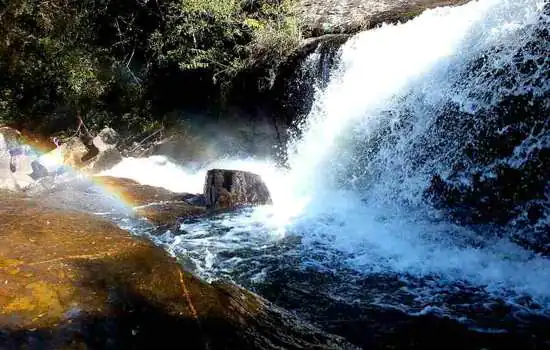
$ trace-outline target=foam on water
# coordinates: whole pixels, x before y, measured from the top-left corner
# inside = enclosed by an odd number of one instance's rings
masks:
[[[485,288],[489,292],[503,297],[522,295],[533,296],[539,303],[550,307],[550,261],[518,246],[506,240],[487,240],[462,227],[450,224],[444,221],[436,222],[425,218],[423,213],[388,212],[386,208],[367,206],[349,194],[342,198],[333,197],[329,199],[331,205],[311,210],[294,222],[291,232],[298,232],[304,234],[304,245],[336,249],[346,254],[348,264],[359,272],[368,274],[390,273],[405,274],[418,277],[435,276],[441,279],[440,283],[462,281]]]

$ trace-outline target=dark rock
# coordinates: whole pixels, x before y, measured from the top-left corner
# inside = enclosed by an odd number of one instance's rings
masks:
[[[121,154],[116,148],[110,148],[103,151],[100,151],[93,162],[88,165],[84,168],[85,171],[92,174],[98,173],[102,171],[107,170],[113,167],[120,162],[123,158]]]
[[[474,227],[487,224],[496,226],[497,230],[511,239],[539,253],[550,254],[550,208],[548,200],[550,171],[550,155],[548,121],[550,110],[549,100],[550,92],[543,77],[547,77],[550,70],[550,62],[542,59],[548,50],[548,29],[536,29],[531,40],[526,40],[514,58],[498,69],[493,69],[486,55],[472,62],[464,81],[471,81],[484,74],[484,78],[498,83],[491,95],[494,102],[492,106],[481,108],[474,114],[465,112],[453,103],[446,104],[433,127],[439,135],[446,134],[456,146],[448,168],[452,170],[445,174],[434,174],[430,185],[425,192],[426,197],[438,208],[445,211],[458,222]],[[517,87],[516,76],[511,71],[524,71],[525,86]],[[445,152],[442,150],[430,150],[435,154]],[[533,57],[539,57],[537,64],[533,61]],[[508,94],[509,87],[515,87]]]
[[[206,200],[207,208],[212,209],[230,209],[242,206],[271,204],[272,203],[269,191],[267,187],[259,175],[248,172],[233,170],[214,169],[207,172],[204,194]]]
[[[45,177],[49,175],[48,169],[37,161],[36,160],[31,162],[32,173],[29,175],[32,179],[37,180]]]
[[[205,207],[207,206],[206,196],[202,195],[185,194],[182,199],[187,203],[194,206]]]
[[[282,145],[286,145],[289,136],[299,137],[301,131],[299,127],[308,115],[313,105],[316,91],[324,89],[329,81],[331,73],[339,57],[340,47],[352,36],[347,34],[329,34],[318,37],[306,39],[301,44],[278,68],[278,73],[270,90],[270,101],[279,132],[279,140]]]
[[[113,224],[88,214],[51,209],[37,202],[20,197],[2,195],[0,199],[0,232],[3,242],[0,248],[0,349],[57,349],[61,348],[134,349],[170,348],[184,341],[186,349],[344,349],[353,347],[340,337],[326,334],[258,296],[243,289],[227,283],[208,284],[185,272],[176,261],[159,248],[147,241],[133,237]]]

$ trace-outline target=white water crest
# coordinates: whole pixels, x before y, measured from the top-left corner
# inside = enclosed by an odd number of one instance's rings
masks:
[[[491,70],[505,67],[521,49],[537,26],[549,25],[548,17],[541,20],[545,0],[480,0],[458,7],[429,10],[412,21],[398,25],[390,25],[358,34],[344,46],[338,67],[334,70],[328,87],[317,96],[312,110],[303,127],[303,135],[291,145],[289,159],[293,191],[309,202],[288,230],[303,235],[305,244],[312,246],[324,245],[345,253],[349,264],[360,271],[407,274],[421,277],[435,275],[445,281],[465,281],[504,296],[508,294],[529,295],[548,308],[550,304],[550,261],[505,240],[488,240],[462,227],[449,223],[426,204],[422,196],[433,174],[439,172],[445,174],[457,152],[468,137],[468,129],[459,134],[430,133],[437,120],[434,116],[449,101],[471,115],[493,103],[493,99],[477,98],[488,91],[497,98],[505,92],[513,95],[523,91],[533,76],[523,76],[515,71],[505,72],[517,78],[514,86],[501,87],[498,79],[467,75],[474,60],[485,57]],[[535,95],[549,90],[546,82],[541,89],[533,91]],[[386,134],[380,134],[382,126],[387,126]],[[534,72],[535,77],[546,72]]]
[[[356,35],[342,49],[339,61],[326,88],[317,94],[313,107],[302,128],[302,135],[289,145],[289,172],[277,170],[273,164],[254,161],[225,161],[209,166],[249,170],[262,175],[274,197],[274,205],[238,215],[224,215],[210,222],[194,222],[181,225],[185,234],[168,232],[157,240],[175,254],[189,257],[204,277],[235,276],[230,272],[239,268],[256,280],[267,268],[261,261],[272,262],[282,244],[292,237],[298,237],[298,248],[293,242],[291,254],[298,255],[303,264],[326,270],[350,269],[359,274],[384,274],[436,280],[439,287],[426,291],[424,286],[407,285],[408,290],[428,309],[441,290],[458,283],[480,288],[493,298],[502,298],[512,304],[522,297],[527,297],[537,306],[530,311],[550,314],[550,260],[499,236],[497,229],[486,227],[483,236],[469,228],[455,224],[429,205],[423,197],[433,174],[447,174],[470,137],[468,129],[448,131],[437,126],[440,121],[437,117],[449,103],[474,120],[473,129],[486,121],[474,119],[478,112],[489,107],[504,93],[514,95],[523,92],[541,72],[523,75],[515,71],[506,72],[516,79],[511,86],[489,76],[490,71],[504,68],[530,39],[534,30],[549,23],[543,12],[546,0],[479,0],[462,6],[433,9],[404,24],[388,25]],[[182,192],[201,192],[206,169],[196,173],[190,173],[164,159],[154,157],[146,159],[128,159],[106,174],[133,178],[140,182]],[[477,60],[484,60],[487,68],[480,74],[471,74],[472,66]],[[547,92],[548,82],[530,92],[535,96]],[[239,258],[239,252],[247,249],[248,253]],[[445,305],[438,305],[433,309],[445,309]]]

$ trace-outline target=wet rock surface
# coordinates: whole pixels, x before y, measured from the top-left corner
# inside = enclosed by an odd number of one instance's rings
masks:
[[[35,180],[36,171],[32,158],[25,154],[23,147],[23,136],[21,132],[15,129],[8,127],[0,127],[0,189],[15,191],[21,191],[27,188],[33,184]],[[18,148],[17,156],[14,158],[14,162],[10,161],[10,152]],[[14,170],[11,166],[15,166]]]
[[[13,128],[5,126],[1,127],[0,128],[0,151],[3,152],[7,152],[8,148],[9,148],[10,144],[12,144],[22,137],[22,133],[17,130]]]
[[[248,205],[258,205],[271,204],[271,199],[269,191],[267,187],[259,175],[248,172],[233,170],[214,169],[207,172],[204,193],[207,208],[212,209],[231,209]]]
[[[101,186],[111,193],[118,197],[123,201],[133,207],[136,215],[147,218],[152,223],[157,225],[168,226],[175,224],[181,218],[189,218],[206,214],[206,207],[199,205],[205,202],[201,200],[202,196],[183,193],[175,193],[165,189],[141,184],[129,179],[119,178],[104,176],[98,176],[93,179],[102,185]]]
[[[439,6],[458,5],[468,2],[468,0],[399,0],[395,1],[389,0],[340,0],[336,1],[324,0],[301,0],[298,7],[298,11],[305,30],[311,36],[318,36],[326,34],[347,33],[354,33],[374,27],[384,22],[389,22],[391,23],[410,19],[427,9],[434,8]]]
[[[76,171],[87,174],[94,174],[112,167],[122,160],[121,154],[116,147],[119,136],[113,129],[105,128],[91,141],[92,147],[86,145],[81,138],[73,137],[59,147],[52,149],[51,142],[41,142],[25,136],[17,130],[3,126],[0,130],[0,189],[22,192],[42,192],[53,186],[43,186],[44,182],[49,183],[48,179],[68,171]],[[13,149],[18,150],[14,160],[10,162],[10,153]],[[43,151],[49,151],[44,155]]]
[[[16,163],[17,167],[15,172],[11,172],[10,167],[10,160],[9,156],[6,152],[5,154],[0,154],[0,190],[7,190],[17,192],[23,191],[33,185],[35,181],[31,176],[33,170],[31,165],[32,161],[29,157],[23,156],[18,157]]]
[[[271,203],[271,198],[267,187],[259,175],[243,171],[214,169],[207,172],[204,194],[175,193],[162,188],[140,184],[132,180],[106,176],[97,176],[92,179],[106,190],[133,208],[136,215],[146,218],[153,224],[163,226],[171,226],[177,224],[179,220],[203,216],[218,210],[231,210],[246,206],[262,205]]]
[[[550,205],[548,200],[550,191],[550,131],[547,117],[550,112],[550,90],[547,83],[550,69],[550,61],[543,58],[548,50],[549,29],[535,30],[532,40],[526,41],[515,54],[514,59],[498,69],[489,69],[491,62],[485,58],[480,58],[471,64],[470,79],[483,74],[486,79],[502,82],[492,88],[502,93],[490,108],[479,108],[475,116],[450,103],[435,124],[451,135],[463,135],[461,146],[457,148],[457,155],[449,167],[451,171],[446,174],[434,174],[425,194],[437,207],[444,210],[459,223],[469,225],[494,225],[516,242],[538,252],[550,255]],[[511,71],[521,72],[522,84],[530,87],[508,91],[509,86],[514,86],[516,77],[505,75]],[[550,13],[549,7],[545,13]]]
[[[92,140],[93,145],[92,150],[85,144],[81,138],[73,138],[61,145],[59,150],[63,155],[63,161],[68,166],[83,172],[90,174],[94,174],[112,167],[122,160],[122,155],[116,148],[119,136],[113,129],[105,128]]]
[[[178,194],[163,188],[146,185],[143,185],[135,181],[130,179],[107,176],[96,176],[91,179],[103,187],[109,192],[119,197],[129,204],[135,207],[141,206],[153,203],[168,202],[182,200],[187,194]]]
[[[287,348],[312,349],[342,349],[352,347],[341,338],[327,335],[246,290],[227,283],[206,284],[181,269],[174,259],[147,241],[133,237],[109,222],[88,214],[53,209],[32,200],[14,195],[3,195],[0,199],[0,233],[3,243],[0,248],[0,349],[36,348],[45,349],[69,348],[128,349],[168,348],[183,342],[188,349],[264,349]]]
[[[36,199],[58,209],[67,210],[76,210],[88,213],[100,213],[114,215],[129,215],[145,218],[152,224],[164,227],[170,227],[177,224],[182,219],[201,217],[217,210],[233,210],[244,206],[261,205],[271,203],[269,191],[259,175],[235,170],[214,170],[208,173],[205,194],[176,193],[162,188],[140,184],[134,180],[107,176],[93,176],[88,179],[72,178],[61,180],[52,176],[47,176],[35,181],[25,173],[12,175],[6,165],[4,175],[0,169],[1,184],[6,188]],[[0,166],[4,163],[0,157]]]

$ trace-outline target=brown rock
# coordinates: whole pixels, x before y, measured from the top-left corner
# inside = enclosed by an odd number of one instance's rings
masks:
[[[109,192],[117,195],[127,203],[133,206],[141,206],[157,202],[176,201],[181,199],[182,195],[160,187],[156,187],[147,185],[143,185],[134,180],[125,178],[120,178],[108,176],[94,176],[92,180],[99,184]]]
[[[30,200],[12,196],[1,196],[0,201],[0,303],[0,349],[34,348],[47,349],[71,348],[164,349],[180,344],[187,349],[339,349],[352,347],[339,337],[327,335],[306,324],[254,294],[230,284],[207,284],[181,269],[174,259],[147,241],[133,237],[109,222],[87,214],[55,210]]]
[[[155,203],[142,206],[135,209],[137,215],[147,218],[152,223],[158,225],[163,225],[163,226],[176,224],[179,219],[202,216],[206,213],[206,209],[202,207],[193,206],[183,201],[175,201],[177,202],[159,203]]]
[[[468,2],[470,0],[335,0],[300,0],[298,6],[298,15],[307,36],[317,36],[328,34],[354,33],[372,28],[384,22],[393,23],[408,20],[418,15],[427,9],[434,8],[439,6],[460,5]]]
[[[185,218],[203,215],[207,210],[203,207],[192,205],[187,201],[189,197],[197,197],[183,193],[175,193],[165,189],[141,184],[133,180],[106,176],[97,176],[92,178],[99,183],[112,194],[114,194],[133,207],[137,215],[144,217],[153,223],[159,225],[172,225],[180,218]]]
[[[73,168],[89,174],[94,174],[111,168],[122,160],[122,155],[116,148],[117,143],[116,139],[118,136],[114,130],[107,128],[99,133],[93,140],[93,144],[97,149],[98,153],[89,158],[90,151],[80,138],[73,138],[59,147],[63,155],[64,163]]]
[[[252,205],[263,205],[272,203],[269,191],[267,187],[259,175],[248,172],[233,170],[214,169],[207,172],[204,192],[207,208],[212,209],[230,209],[241,206]]]

